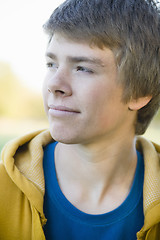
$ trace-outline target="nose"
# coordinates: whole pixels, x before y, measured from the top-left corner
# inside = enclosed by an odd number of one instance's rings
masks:
[[[50,93],[56,96],[62,96],[64,97],[72,95],[71,78],[68,72],[62,69],[58,69],[56,72],[52,73],[52,72],[47,76],[48,78],[48,89],[49,93]]]

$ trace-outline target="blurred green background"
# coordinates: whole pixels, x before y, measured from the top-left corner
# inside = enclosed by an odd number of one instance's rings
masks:
[[[46,128],[48,128],[48,124],[47,119],[45,115],[43,107],[43,103],[41,93],[30,89],[23,85],[22,82],[15,74],[8,63],[0,62],[0,151],[5,143],[9,140],[20,135],[28,133],[30,131]],[[152,122],[150,126],[145,134],[146,137],[160,144],[160,110]]]
[[[24,86],[22,82],[15,74],[8,63],[0,62],[0,151],[5,143],[9,140],[13,138],[31,131],[45,128],[49,127],[47,121],[43,108],[43,103],[42,99],[41,92],[36,91],[32,90],[28,87]]]

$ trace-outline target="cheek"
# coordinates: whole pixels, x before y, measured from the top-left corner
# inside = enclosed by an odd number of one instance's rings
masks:
[[[48,91],[46,81],[44,81],[43,84],[42,88],[42,92],[44,107],[45,111],[47,111],[47,103],[48,95]]]
[[[44,79],[42,87],[43,96],[47,90],[47,75]]]
[[[109,125],[113,123],[119,119],[117,118],[121,118],[121,112],[125,111],[124,110],[124,106],[121,102],[121,93],[114,88],[110,86],[103,85],[99,86],[99,84],[97,87],[91,88],[87,95],[85,93],[82,97],[83,101],[86,106],[86,113],[95,126],[96,126],[97,122],[102,128],[109,124]]]
[[[89,122],[93,122],[92,123],[95,128],[98,121],[100,125],[104,125],[106,122],[107,114],[109,111],[110,106],[108,98],[109,98],[107,91],[104,93],[105,92],[100,90],[102,89],[98,87],[100,86],[98,86],[94,88],[90,88],[90,91],[88,91],[87,95],[85,91],[81,98],[83,102],[80,103],[82,103],[82,107],[84,107],[84,109],[86,117],[88,120],[88,124],[90,124]]]
[[[83,98],[87,103],[88,108],[94,108],[95,111],[102,111],[100,110],[104,108],[104,105],[109,105],[110,101],[112,100],[110,100],[112,97],[112,93],[111,95],[112,90],[108,91],[107,88],[102,85],[102,86],[97,85],[94,87],[87,88],[90,90],[85,94],[85,92],[82,96],[82,100]]]

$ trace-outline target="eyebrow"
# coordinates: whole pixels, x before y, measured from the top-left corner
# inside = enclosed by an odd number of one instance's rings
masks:
[[[68,56],[67,59],[69,62],[74,63],[79,63],[84,62],[93,64],[103,67],[105,67],[105,65],[102,61],[102,60],[98,58],[94,58],[79,56],[78,57]],[[58,59],[57,58],[56,55],[50,52],[47,52],[46,55],[46,57],[48,57],[54,60]]]

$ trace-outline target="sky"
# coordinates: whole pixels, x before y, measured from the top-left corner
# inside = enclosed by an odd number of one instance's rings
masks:
[[[0,61],[9,63],[13,71],[18,77],[25,85],[34,90],[41,91],[42,82],[45,76],[46,67],[45,66],[45,60],[44,56],[48,39],[46,35],[43,31],[42,26],[47,20],[50,16],[55,8],[65,0],[0,0]]]

